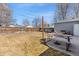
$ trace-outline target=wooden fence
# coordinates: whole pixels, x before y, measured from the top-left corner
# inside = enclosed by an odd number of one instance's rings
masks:
[[[24,28],[16,27],[0,27],[0,33],[3,32],[1,33],[6,32],[19,32],[19,31],[32,32],[37,31],[42,32],[42,28],[28,28],[22,27]],[[54,28],[44,28],[44,32],[54,32]]]
[[[0,33],[3,32],[16,32],[23,31],[27,32],[28,31],[34,32],[35,31],[39,31],[39,29],[33,28],[26,28],[14,27],[0,27]]]
[[[20,31],[20,28],[16,27],[0,27],[0,32],[16,32]]]

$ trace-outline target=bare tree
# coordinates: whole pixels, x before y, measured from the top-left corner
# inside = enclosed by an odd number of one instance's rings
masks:
[[[75,18],[78,18],[79,16],[79,3],[75,3],[73,7],[75,15]]]
[[[67,19],[70,20],[68,19],[73,19],[73,20],[77,18],[79,18],[79,3],[69,3],[71,4],[66,3],[63,3],[55,5],[57,6],[57,10],[55,12],[54,18],[54,22],[55,22],[66,19],[67,21]]]
[[[29,20],[28,19],[24,19],[23,21],[23,25],[26,26],[30,25],[29,24]]]
[[[46,28],[50,27],[49,26],[48,22],[44,21],[44,27]]]
[[[41,27],[41,19],[42,18],[39,17],[35,18],[32,22],[35,28],[37,28]]]
[[[4,4],[0,4],[0,25],[3,25],[8,26],[10,23],[12,12],[10,8],[9,8],[7,4],[3,3]]]
[[[10,24],[16,25],[16,21],[18,20],[15,19],[11,19],[10,22]]]
[[[57,8],[54,19],[57,20],[62,20],[66,19],[67,12],[68,8],[68,4],[66,3],[60,3],[56,5],[57,7]]]

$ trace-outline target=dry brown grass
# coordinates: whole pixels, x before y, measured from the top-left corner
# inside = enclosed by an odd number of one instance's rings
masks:
[[[12,33],[14,34],[10,33],[4,34],[0,34],[0,55],[38,55],[48,48],[48,47],[45,46],[41,44],[40,45],[41,33],[35,32],[32,33],[30,32],[26,33]]]
[[[43,33],[39,32],[28,32],[24,33],[12,33],[0,34],[0,55],[15,55],[16,56],[17,55],[22,56],[26,55],[31,56],[38,56],[39,55],[48,49],[48,47],[40,43],[41,35]]]

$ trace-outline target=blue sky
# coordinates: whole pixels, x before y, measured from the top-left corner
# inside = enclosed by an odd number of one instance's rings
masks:
[[[34,3],[28,3],[24,4],[20,3],[12,3],[8,4],[10,8],[11,8],[13,12],[12,15],[14,19],[17,19],[17,23],[20,25],[22,25],[22,23],[23,19],[27,18],[29,21],[31,25],[32,20],[36,17],[39,17],[44,16],[44,20],[48,22],[49,23],[51,23],[51,20],[53,23],[53,19],[54,13],[56,9],[56,4],[52,4],[42,3],[36,3],[38,4]]]

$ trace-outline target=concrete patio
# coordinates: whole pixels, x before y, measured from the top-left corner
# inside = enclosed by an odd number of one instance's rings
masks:
[[[65,53],[69,55],[72,55],[79,56],[79,37],[73,36],[74,37],[70,37],[72,38],[71,41],[71,45],[69,49],[71,51],[66,51],[66,42],[67,40],[63,38],[59,37],[52,38],[52,40],[48,41],[46,44],[50,47],[60,51]],[[53,42],[57,41],[60,42],[60,45],[57,45]]]

